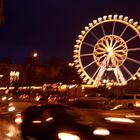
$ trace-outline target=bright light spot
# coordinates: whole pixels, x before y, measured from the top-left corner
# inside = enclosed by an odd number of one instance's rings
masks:
[[[4,101],[8,98],[5,96],[3,98],[2,96],[2,101]]]
[[[119,105],[118,105],[111,109],[109,110],[115,110],[119,108],[120,107],[122,107],[122,104],[121,104]]]
[[[138,73],[137,76],[140,77],[140,73]]]
[[[33,53],[33,57],[37,57],[38,55],[38,53]]]
[[[134,75],[134,77],[132,77],[132,80],[136,80],[137,79]]]
[[[36,96],[35,100],[38,101],[40,100],[41,96]]]
[[[65,133],[61,132],[63,133],[58,133],[58,138],[61,140],[80,140],[80,138],[76,135],[74,135],[69,133]]]
[[[23,121],[22,116],[19,112],[17,115],[16,113],[15,123],[17,124],[21,124]]]
[[[88,97],[88,94],[85,94],[85,97]]]
[[[123,118],[113,117],[107,117],[104,119],[111,122],[115,122],[128,123],[134,123],[136,122],[132,120],[127,118]]]
[[[113,55],[113,51],[110,51],[109,54],[109,56],[112,56]]]
[[[125,115],[125,117],[130,118],[140,118],[140,115],[137,115],[133,113],[134,114],[129,114]]]
[[[8,111],[11,112],[15,110],[15,108],[16,107],[12,106],[8,108]]]
[[[113,48],[108,47],[107,50],[108,53],[110,53],[112,49]]]
[[[53,120],[53,117],[50,117],[45,120],[48,121],[48,122]]]
[[[69,89],[71,89],[75,87],[77,85],[73,84],[71,85],[69,85]]]
[[[13,137],[14,136],[14,132],[8,132],[6,135],[9,137]]]
[[[40,120],[35,120],[31,122],[34,123],[39,124],[43,122]]]
[[[68,66],[73,67],[74,65],[74,63],[69,63]]]
[[[9,97],[8,100],[12,100],[13,98],[14,97]]]
[[[108,129],[104,128],[96,128],[93,132],[94,136],[95,135],[105,136],[110,135],[110,131]]]
[[[16,118],[15,121],[16,124],[21,124],[23,122],[22,118]]]
[[[110,81],[107,79],[103,79],[103,83],[108,83]]]
[[[136,107],[140,107],[140,101],[136,101]]]
[[[15,126],[14,128],[11,124],[8,128],[8,133],[7,131],[6,136],[10,138],[14,136],[16,131],[15,128]]]
[[[10,103],[9,106],[13,106],[13,103]]]

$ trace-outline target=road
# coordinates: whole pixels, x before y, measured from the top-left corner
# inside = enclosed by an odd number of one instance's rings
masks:
[[[21,139],[20,130],[20,126],[19,126],[15,124],[14,123],[10,118],[6,117],[7,118],[0,118],[0,125],[1,123],[0,132],[0,140],[23,140]]]
[[[124,129],[128,129],[129,135],[128,133],[128,138],[122,136],[121,139],[134,140],[139,140],[140,134],[140,115],[138,113],[140,112],[133,110],[125,110],[110,112],[103,111],[96,109],[79,109],[79,113],[80,113],[86,117],[83,118],[87,121],[91,121],[93,118],[92,119],[92,114],[98,113],[98,114],[103,116],[101,117],[117,116],[119,117],[126,116],[134,120],[135,121],[134,125],[130,125],[128,128],[124,127],[125,128],[120,128],[120,130]],[[0,140],[22,140],[21,135],[20,129],[20,125],[15,124],[14,120],[15,119],[8,116],[0,116],[0,126],[1,124],[0,131]],[[23,110],[29,106],[34,104],[35,103],[19,102],[13,102],[14,106],[16,107],[16,111],[19,112],[23,111]],[[97,115],[93,115],[96,116],[94,117],[96,123],[96,118],[100,117]],[[117,139],[117,134],[116,137]],[[101,121],[100,123],[102,123]],[[120,138],[118,139],[120,140]],[[136,114],[138,115],[135,115]]]
[[[1,124],[0,129],[0,140],[22,140],[21,135],[20,129],[20,125],[17,125],[14,121],[14,117],[13,117],[6,115],[0,115],[0,126]],[[34,104],[35,103],[21,102],[12,102],[12,103],[16,108],[16,113],[21,112],[26,108],[29,106]]]

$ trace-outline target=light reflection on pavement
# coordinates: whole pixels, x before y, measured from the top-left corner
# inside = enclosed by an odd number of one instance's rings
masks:
[[[24,140],[21,137],[21,135],[20,126],[16,124],[15,125],[14,119],[9,117],[9,116],[0,115],[0,140]],[[13,106],[17,107],[16,108],[16,113],[21,112],[27,108],[29,106],[34,105],[33,103],[21,102],[12,102]]]
[[[10,121],[13,119],[9,120],[11,119],[9,118],[5,117],[7,118],[0,118],[0,140],[23,140],[21,138],[19,126],[15,124],[13,123],[15,122]]]
[[[13,119],[14,118],[7,117],[9,116],[0,115],[0,140],[23,140],[21,137],[21,135],[20,126],[19,126],[16,124],[15,123]],[[27,108],[29,106],[33,105],[33,103],[23,102],[12,102],[13,106],[17,107],[16,108],[16,113],[21,112]]]
[[[115,116],[119,117],[121,116],[129,118],[134,119],[136,122],[133,127],[128,127],[120,128],[120,130],[124,129],[128,129],[130,133],[129,136],[122,136],[118,138],[118,135],[115,136],[116,140],[126,139],[133,140],[139,140],[140,136],[140,110],[132,110],[134,111],[129,110],[113,111],[109,112],[105,110],[91,109],[79,109],[78,107],[78,111],[82,116],[83,122],[89,123],[94,122],[95,124],[97,123],[102,125],[103,122],[99,119],[99,117],[100,115],[106,117],[110,117]],[[0,116],[0,140],[22,140],[20,132],[20,126],[16,125],[12,119],[13,118],[11,118],[7,116]],[[23,111],[25,108],[33,104],[31,103],[25,103],[15,102],[14,105],[16,107],[16,111],[19,112]],[[96,112],[99,115],[95,115]],[[136,113],[137,115],[134,114]],[[94,119],[93,117],[94,115]]]

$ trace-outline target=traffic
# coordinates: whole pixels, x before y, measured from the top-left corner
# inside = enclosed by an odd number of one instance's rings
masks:
[[[44,140],[48,139],[57,140],[64,140],[68,139],[73,140],[94,140],[92,139],[99,140],[97,139],[104,140],[120,140],[125,138],[129,140],[139,139],[140,123],[140,111],[139,107],[135,106],[131,109],[129,106],[123,105],[124,101],[118,103],[114,102],[115,98],[104,97],[99,95],[93,96],[85,94],[85,95],[81,97],[77,97],[69,98],[65,96],[61,98],[50,98],[51,95],[45,96],[49,98],[44,98],[45,100],[37,100],[35,99],[41,94],[35,94],[38,95],[34,98],[29,100],[22,99],[18,100],[13,96],[9,97],[5,95],[1,96],[0,115],[0,121],[5,128],[0,135],[0,137],[8,138],[10,140],[33,140],[31,139],[40,140]],[[127,99],[128,105],[133,101]],[[11,131],[5,130],[12,126]],[[52,97],[56,97],[55,93]],[[136,100],[137,103],[140,100]]]

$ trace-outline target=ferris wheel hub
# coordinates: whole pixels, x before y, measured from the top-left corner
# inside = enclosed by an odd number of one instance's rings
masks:
[[[122,65],[127,57],[128,52],[128,48],[126,42],[120,37],[116,35],[107,35],[98,40],[94,47],[93,56],[94,56],[94,60],[96,60],[96,63],[98,66],[105,65],[109,67],[114,67]]]

